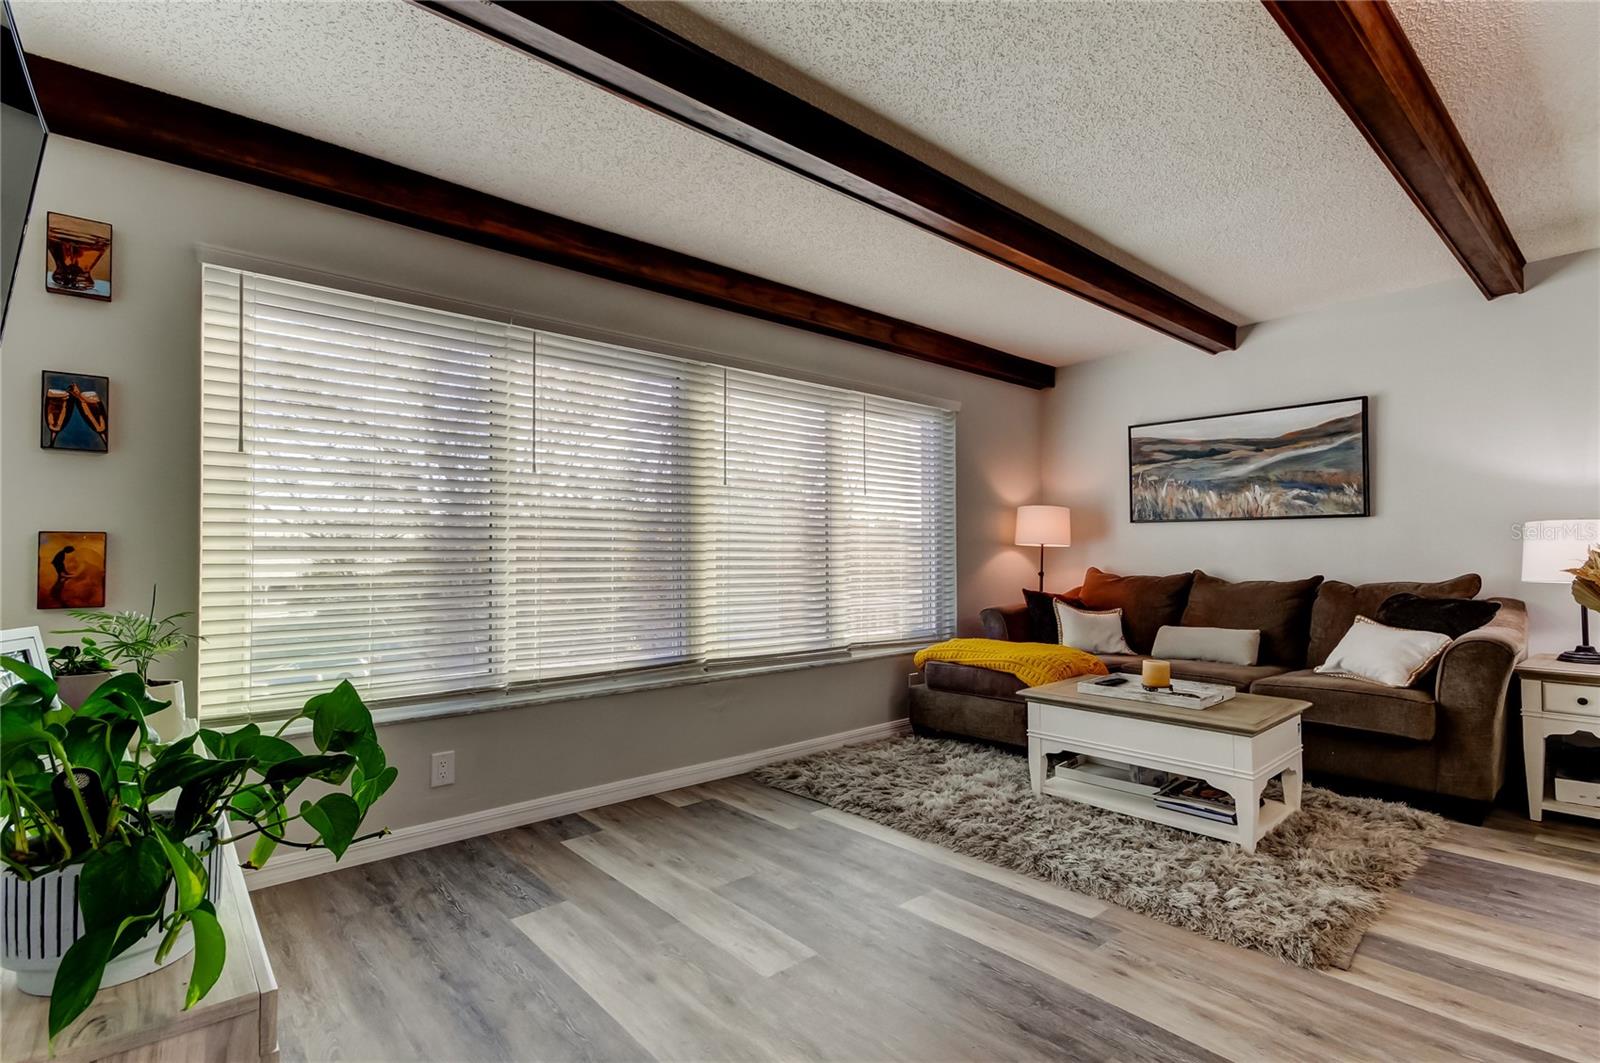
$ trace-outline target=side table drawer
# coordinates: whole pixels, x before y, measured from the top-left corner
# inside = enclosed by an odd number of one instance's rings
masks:
[[[1556,683],[1547,681],[1542,684],[1543,690],[1543,711],[1600,717],[1600,686]]]

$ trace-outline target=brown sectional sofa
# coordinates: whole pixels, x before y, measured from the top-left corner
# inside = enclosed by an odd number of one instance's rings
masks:
[[[1314,672],[1359,615],[1373,616],[1390,595],[1407,592],[1428,597],[1474,598],[1482,584],[1476,575],[1438,583],[1394,582],[1357,585],[1321,580],[1233,583],[1199,572],[1163,577],[1115,576],[1092,569],[1083,586],[1063,596],[1095,609],[1123,608],[1126,639],[1135,653],[1100,655],[1111,671],[1139,671],[1161,624],[1262,629],[1261,663],[1248,667],[1201,661],[1171,661],[1176,678],[1226,683],[1252,692],[1308,700],[1303,737],[1307,772],[1438,794],[1473,803],[1491,802],[1504,783],[1507,695],[1516,664],[1526,655],[1526,609],[1521,601],[1503,598],[1492,622],[1455,639],[1416,686],[1399,689]],[[1026,706],[1018,693],[1025,685],[1010,674],[931,660],[911,690],[911,721],[921,731],[967,736],[1018,747],[1026,745]],[[985,637],[1027,642],[1035,636],[1027,605],[982,610]]]

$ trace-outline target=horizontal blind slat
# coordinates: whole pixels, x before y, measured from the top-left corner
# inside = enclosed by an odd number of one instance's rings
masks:
[[[949,634],[954,614],[954,417],[950,412],[751,371],[737,370],[206,264],[202,276],[201,711],[209,715],[283,714],[341,678],[352,678],[370,701],[435,696],[612,672],[749,660]]]

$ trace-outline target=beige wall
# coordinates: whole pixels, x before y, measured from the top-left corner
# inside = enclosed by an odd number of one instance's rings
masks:
[[[61,210],[115,226],[115,299],[107,304],[46,294],[33,264],[43,262],[42,222],[31,223],[6,335],[0,405],[0,625],[57,628],[65,615],[34,610],[34,542],[38,530],[107,530],[111,608],[144,608],[157,581],[163,609],[193,609],[197,598],[199,255],[208,246],[404,289],[555,318],[703,349],[860,387],[958,401],[959,624],[970,632],[983,605],[1014,598],[1035,567],[1027,551],[1008,546],[1013,506],[1033,500],[1039,481],[1040,393],[509,257],[236,183],[69,140],[51,138],[34,211]],[[385,824],[400,826],[865,726],[903,715],[906,658],[894,658],[687,687],[394,726],[383,737],[403,776],[382,811]],[[44,452],[38,447],[39,373],[45,368],[110,375],[112,404],[111,453],[103,455]],[[456,750],[458,782],[451,788],[427,789],[427,755],[443,748]],[[193,691],[193,655],[176,663]]]
[[[1535,650],[1570,646],[1577,640],[1577,609],[1563,587],[1521,584],[1517,524],[1538,518],[1600,517],[1600,251],[1530,265],[1528,292],[1487,302],[1467,279],[1255,325],[1239,350],[1209,358],[1169,343],[1064,370],[1047,398],[1043,500],[1073,507],[1075,542],[1051,583],[1064,590],[1091,564],[1123,572],[1169,572],[1199,567],[1228,578],[1281,578],[1318,574],[1349,581],[1444,578],[1471,570],[1483,574],[1486,594],[1523,598],[1530,605]],[[1373,517],[1346,519],[1132,525],[1128,519],[1127,426],[1134,424],[1365,394],[1370,396],[1370,453]]]

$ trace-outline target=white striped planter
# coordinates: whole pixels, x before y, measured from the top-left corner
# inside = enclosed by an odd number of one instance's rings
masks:
[[[83,932],[83,918],[77,901],[81,863],[25,881],[8,871],[0,874],[0,965],[16,973],[18,989],[34,996],[49,996],[60,960]],[[114,986],[157,971],[189,953],[193,947],[192,931],[186,926],[162,963],[154,962],[162,935],[159,926],[107,965],[100,987]],[[214,906],[218,904],[222,887],[221,863],[232,846],[223,842],[204,858],[209,876],[207,895]],[[176,885],[171,887],[161,907],[163,918],[176,908]],[[198,833],[185,842],[198,853],[207,836]]]

